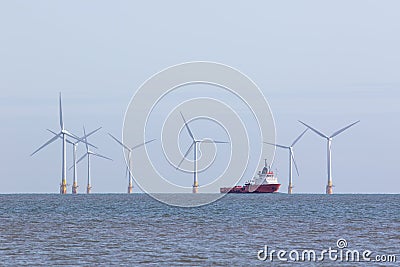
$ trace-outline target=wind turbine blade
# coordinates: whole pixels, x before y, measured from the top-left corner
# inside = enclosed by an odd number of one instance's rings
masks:
[[[298,176],[300,176],[299,173],[298,167],[296,162],[295,159],[294,154],[291,150],[290,153],[296,170]]]
[[[86,144],[86,146],[89,145],[92,147],[96,148],[97,150],[98,146],[97,148],[96,146],[92,144],[87,142],[84,138],[81,138],[65,130],[64,129],[64,133],[68,136],[75,139],[75,140],[80,141],[77,143],[81,142]]]
[[[92,155],[103,158],[108,160],[113,161],[112,159],[97,153],[91,152]]]
[[[59,94],[59,117],[61,130],[65,129],[64,128],[63,117],[62,106],[61,91]]]
[[[230,142],[222,141],[215,140],[211,140],[205,139],[207,140],[203,140],[200,142],[207,143],[218,143],[225,144]]]
[[[90,136],[95,133],[101,129],[102,129],[102,127],[98,127],[98,128],[92,131],[88,134],[87,133],[86,138]],[[88,145],[92,147],[97,149],[98,148],[90,143],[87,143]],[[83,140],[83,136],[81,139]],[[77,141],[78,143],[81,141]]]
[[[30,156],[32,156],[43,148],[56,140],[60,137],[61,133],[57,134],[57,135],[53,137],[40,147],[31,154]]]
[[[46,130],[50,132],[54,135],[57,136],[58,134],[53,131],[49,129]],[[74,144],[74,143],[67,139],[66,138],[66,142],[70,144]],[[61,135],[60,138],[62,139]]]
[[[88,137],[95,133],[101,129],[102,129],[102,127],[98,127],[98,128],[92,131],[85,136]]]
[[[74,142],[69,141],[71,140],[66,139],[66,142],[70,144],[74,145]]]
[[[294,140],[291,146],[293,147],[302,137],[309,129],[308,127],[301,133],[302,134],[295,139],[297,140]]]
[[[125,145],[115,137],[109,133],[108,133],[111,138],[123,147],[129,151],[131,151],[131,149]]]
[[[86,153],[79,159],[78,160],[76,163],[77,164],[83,160],[88,154]]]
[[[57,135],[59,134],[49,129],[46,130],[52,133],[52,134],[56,136]]]
[[[272,145],[280,148],[289,149],[289,147],[277,144],[270,143],[266,142],[263,143],[267,144]]]
[[[156,140],[157,139],[154,139],[147,141],[141,144],[137,145],[131,148],[133,149],[130,150],[133,150],[146,144],[152,142]]]
[[[357,121],[337,131],[330,136],[332,138],[338,135],[349,128],[360,122],[360,120]]]
[[[75,142],[69,142],[72,144],[77,144],[81,142],[84,142],[84,135],[82,138],[78,138],[80,139]],[[94,130],[85,136],[88,137],[96,132],[102,128],[103,127],[101,127],[97,128],[96,130]],[[97,147],[89,143],[88,144],[88,145],[94,148],[98,148]],[[68,143],[68,140],[67,141]]]
[[[186,121],[181,111],[180,113],[185,124],[186,129],[187,129],[189,134],[194,142],[195,140],[195,139]]]
[[[306,126],[306,127],[310,129],[319,135],[324,138],[327,138],[328,140],[329,137],[319,131],[314,128],[313,128],[310,126],[299,120],[299,122]]]
[[[188,155],[191,151],[192,147],[194,146],[195,142],[193,142],[189,148],[180,162],[176,168],[177,169],[178,169],[184,160]]]

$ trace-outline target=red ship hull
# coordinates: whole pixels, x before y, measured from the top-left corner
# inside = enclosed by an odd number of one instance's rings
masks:
[[[224,188],[220,188],[220,193],[273,193],[279,190],[281,184],[270,184],[256,185],[252,185],[246,184],[248,185],[240,186],[235,186],[231,188],[228,187]]]

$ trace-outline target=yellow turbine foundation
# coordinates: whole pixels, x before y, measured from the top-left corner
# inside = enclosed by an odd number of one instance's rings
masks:
[[[192,193],[198,193],[198,182],[195,182],[193,186]]]
[[[66,194],[67,192],[67,188],[66,179],[63,179],[62,183],[60,185],[60,194]]]
[[[76,182],[74,182],[72,188],[72,194],[77,194],[77,192],[78,186]]]
[[[333,194],[333,186],[331,181],[329,181],[327,186],[326,187],[326,194]]]
[[[91,193],[91,188],[92,188],[90,184],[87,185],[87,189],[86,193],[89,194]]]
[[[133,189],[132,183],[129,183],[128,188],[128,194],[131,194]]]
[[[292,194],[292,190],[293,188],[292,184],[289,184],[288,189],[288,194]]]

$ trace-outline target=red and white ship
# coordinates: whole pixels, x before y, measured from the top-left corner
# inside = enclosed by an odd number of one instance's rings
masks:
[[[220,193],[273,193],[279,190],[281,184],[278,183],[278,179],[274,176],[274,172],[272,171],[270,165],[269,167],[265,159],[265,165],[262,171],[258,171],[258,177],[255,177],[251,180],[245,183],[245,185],[241,186],[228,187],[220,188]]]

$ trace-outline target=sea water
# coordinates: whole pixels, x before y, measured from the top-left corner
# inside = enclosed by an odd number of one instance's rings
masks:
[[[291,266],[300,264],[306,266],[336,266],[399,266],[400,258],[400,195],[318,195],[296,194],[279,194],[230,194],[211,204],[196,208],[182,208],[169,206],[159,202],[144,194],[102,194],[82,195],[30,194],[0,195],[0,265],[11,266],[110,266],[114,265],[139,266]],[[339,256],[347,250],[357,250],[360,254],[370,250],[370,262],[349,262]],[[387,256],[394,255],[396,262],[379,263],[374,260],[376,255]],[[301,259],[302,252],[311,250],[315,251],[317,259]],[[323,261],[319,258],[324,250],[338,250],[331,260],[325,252]],[[346,247],[338,248],[338,239],[346,241]],[[278,257],[278,250],[285,251]],[[180,195],[170,197],[179,199]],[[199,194],[192,197],[203,197]]]

